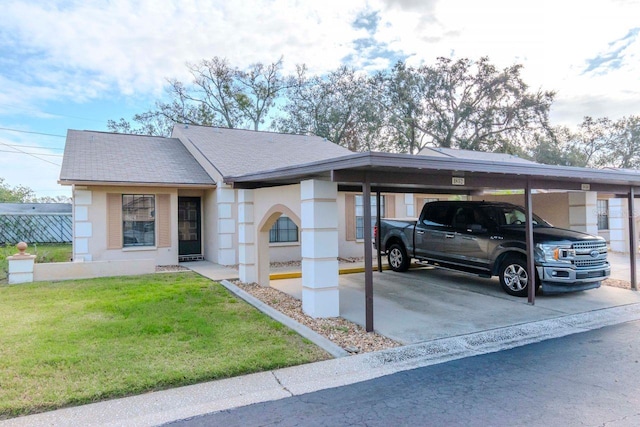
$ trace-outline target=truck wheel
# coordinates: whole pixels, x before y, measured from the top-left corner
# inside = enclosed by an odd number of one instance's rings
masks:
[[[502,289],[507,293],[514,296],[523,297],[528,296],[528,275],[526,261],[519,257],[509,257],[504,260],[500,267],[499,274],[499,279]]]
[[[388,262],[392,270],[398,272],[403,272],[409,269],[410,260],[403,245],[395,243],[390,246],[388,253]]]

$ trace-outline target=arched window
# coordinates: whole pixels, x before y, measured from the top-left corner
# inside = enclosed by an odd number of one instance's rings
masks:
[[[292,220],[286,215],[282,215],[274,224],[270,229],[269,238],[269,242],[273,243],[298,242],[298,228]]]

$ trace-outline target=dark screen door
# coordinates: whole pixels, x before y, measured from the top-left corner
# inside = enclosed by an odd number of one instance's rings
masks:
[[[179,244],[179,255],[201,255],[201,229],[200,210],[201,202],[199,197],[178,197],[178,222]]]

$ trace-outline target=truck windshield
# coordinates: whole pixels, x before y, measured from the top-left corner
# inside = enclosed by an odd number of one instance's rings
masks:
[[[526,217],[525,212],[517,207],[510,207],[506,206],[497,208],[499,213],[497,220],[500,225],[504,225],[508,226],[515,225],[522,225],[526,223]],[[533,226],[550,226],[547,222],[535,215],[533,215]]]

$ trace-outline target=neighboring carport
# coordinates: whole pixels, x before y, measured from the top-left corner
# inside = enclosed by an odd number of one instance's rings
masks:
[[[523,190],[527,217],[526,236],[529,271],[534,271],[532,211],[532,189],[608,192],[628,199],[629,211],[631,287],[637,291],[636,255],[636,236],[633,201],[640,186],[640,174],[619,170],[600,170],[583,168],[501,162],[494,161],[369,152],[357,153],[339,158],[269,171],[225,178],[225,183],[239,189],[255,189],[280,185],[301,184],[308,188],[318,187],[325,196],[310,197],[309,209],[303,209],[302,223],[309,225],[308,240],[318,241],[327,237],[326,228],[321,222],[327,220],[327,216],[318,215],[319,208],[332,197],[328,189],[333,185],[340,191],[362,191],[364,200],[368,200],[371,193],[389,192],[396,193],[434,193],[474,195],[488,189]],[[373,248],[370,234],[365,232],[365,285],[366,331],[373,331]],[[371,229],[371,212],[369,203],[364,203],[364,230]],[[306,270],[316,275],[319,266],[335,266],[335,281],[337,286],[337,263],[319,264],[323,261],[314,261],[314,267]],[[534,286],[529,286],[529,303],[535,304]],[[303,284],[305,275],[305,239],[303,233]],[[322,297],[312,296],[322,303]],[[322,182],[333,184],[323,186]],[[529,274],[529,281],[535,275]]]

